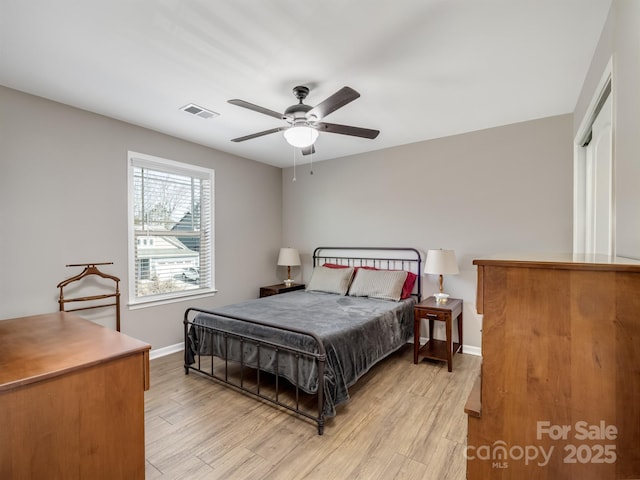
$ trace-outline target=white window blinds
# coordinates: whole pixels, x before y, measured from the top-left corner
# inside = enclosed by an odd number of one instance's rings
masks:
[[[213,170],[130,152],[129,157],[129,200],[130,304],[172,299],[195,294],[214,292],[213,242]]]

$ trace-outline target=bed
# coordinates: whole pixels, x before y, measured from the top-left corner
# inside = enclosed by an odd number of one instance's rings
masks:
[[[413,305],[421,298],[421,253],[414,248],[369,248],[317,247],[313,254],[313,271],[306,289],[260,298],[210,310],[188,308],[184,315],[185,357],[184,366],[186,374],[193,371],[315,422],[320,436],[324,430],[325,418],[336,416],[336,407],[349,399],[349,388],[376,364],[406,344],[413,337]]]

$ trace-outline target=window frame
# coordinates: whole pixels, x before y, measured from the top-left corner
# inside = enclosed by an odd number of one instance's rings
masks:
[[[214,252],[215,212],[214,208],[215,186],[215,171],[212,169],[136,152],[129,151],[127,157],[128,193],[128,213],[127,217],[128,227],[128,307],[132,309],[182,301],[196,297],[215,295],[216,291],[215,286],[215,257]],[[147,168],[159,171],[210,180],[210,204],[208,208],[210,213],[209,224],[209,245],[205,254],[209,259],[208,265],[209,271],[204,273],[204,278],[210,279],[209,284],[199,288],[159,294],[142,297],[136,297],[136,242],[135,217],[135,177],[134,168]]]

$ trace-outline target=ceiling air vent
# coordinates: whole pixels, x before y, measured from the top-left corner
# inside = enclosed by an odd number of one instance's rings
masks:
[[[212,118],[220,115],[218,113],[207,109],[194,104],[188,104],[180,108],[181,110],[193,115],[206,119]]]

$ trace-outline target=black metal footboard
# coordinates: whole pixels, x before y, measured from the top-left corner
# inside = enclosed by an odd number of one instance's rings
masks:
[[[324,382],[326,354],[323,342],[313,333],[249,319],[224,315],[197,308],[188,308],[184,315],[184,331],[185,349],[184,366],[186,375],[191,370],[220,382],[253,397],[286,409],[298,415],[316,422],[319,436],[323,434],[325,417],[324,412],[325,405]],[[311,351],[281,344],[276,341],[246,334],[240,334],[229,329],[192,322],[197,313],[209,314],[229,320],[248,323],[281,331],[301,335],[309,338],[314,346]],[[317,390],[314,394],[317,398],[317,412],[301,404],[300,399],[303,380],[300,365],[301,361],[314,363],[318,378]],[[293,388],[294,398],[286,402],[281,401],[281,379],[286,379]],[[286,376],[281,375],[281,367],[284,357],[289,360],[295,359],[293,370]],[[249,388],[246,384],[244,373],[246,366],[256,372]],[[261,363],[262,351],[268,351],[272,361],[267,365]],[[269,394],[265,393],[262,376],[270,376]],[[197,334],[200,345],[193,349],[194,335],[193,328]],[[209,345],[212,349],[200,349],[203,344]],[[232,344],[235,344],[235,354],[230,353]],[[233,369],[234,375],[229,374]],[[218,348],[213,348],[214,343]]]

